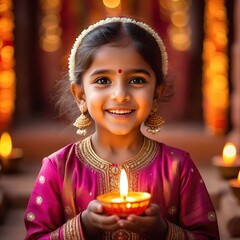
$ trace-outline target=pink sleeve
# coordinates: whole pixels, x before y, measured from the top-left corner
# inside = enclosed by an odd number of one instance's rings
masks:
[[[219,239],[219,234],[217,220],[215,210],[212,203],[209,195],[203,180],[197,168],[187,153],[184,160],[180,166],[180,185],[180,201],[179,224],[181,228],[173,224],[168,223],[169,230],[169,234],[176,234],[177,231],[179,235],[184,237],[178,239],[196,239],[200,240],[215,239]]]
[[[44,240],[47,239],[55,240],[68,239],[84,239],[81,227],[80,214],[71,219],[67,221],[64,217],[64,211],[62,203],[61,195],[61,191],[62,181],[60,177],[58,166],[49,158],[45,158],[43,161],[43,164],[36,181],[29,200],[24,219],[27,232],[25,240],[36,239]]]

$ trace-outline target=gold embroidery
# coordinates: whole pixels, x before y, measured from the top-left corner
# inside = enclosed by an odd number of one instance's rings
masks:
[[[188,239],[191,240],[195,240],[195,238],[194,234],[190,233],[192,232],[187,231]]]
[[[81,240],[80,231],[79,223],[78,218],[78,216],[77,216],[73,218],[72,219],[67,221],[63,226],[63,236],[64,240]]]
[[[167,221],[168,227],[168,233],[166,239],[167,240],[185,240],[185,237],[184,230],[176,225]],[[190,232],[186,230],[185,231],[187,234],[187,239],[191,240],[195,240],[195,235]]]
[[[64,210],[66,214],[66,215],[70,216],[72,214],[72,210],[71,207],[67,206],[66,207],[65,205]]]
[[[35,217],[34,213],[30,212],[27,214],[27,220],[31,222],[35,219]]]
[[[168,233],[166,239],[167,240],[184,240],[185,238],[183,229],[182,229],[176,225],[167,221],[166,221],[168,225]]]
[[[44,184],[45,182],[45,177],[44,176],[40,176],[39,178],[39,182],[40,184]]]
[[[97,239],[101,239],[108,240],[110,239],[115,240],[129,240],[127,239],[136,240],[143,240],[148,239],[142,236],[141,238],[138,233],[128,232],[127,230],[121,229],[115,232],[105,231],[100,234],[99,234]]]
[[[58,229],[54,231],[50,234],[50,240],[59,240],[59,229]]]
[[[40,205],[42,204],[43,200],[44,199],[40,196],[37,196],[36,201],[37,204]]]
[[[142,147],[138,154],[132,158],[126,161],[121,164],[113,164],[99,157],[94,151],[91,144],[91,136],[86,138],[81,142],[77,148],[77,154],[79,158],[83,163],[85,165],[94,171],[99,172],[99,195],[107,192],[119,190],[119,184],[120,172],[123,167],[128,174],[129,184],[129,191],[137,191],[138,172],[142,169],[147,166],[153,161],[158,149],[157,144],[152,140],[144,137],[144,142]]]
[[[171,206],[169,209],[169,213],[170,215],[174,215],[175,214],[177,209],[176,210],[176,206]]]
[[[115,231],[112,235],[112,239],[130,239],[130,233],[123,229],[119,229],[121,230]]]
[[[214,222],[212,221],[216,221],[216,215],[214,211],[210,211],[210,213],[209,211],[207,216],[209,221]]]

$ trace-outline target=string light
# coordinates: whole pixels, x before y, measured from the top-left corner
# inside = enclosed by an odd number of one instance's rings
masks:
[[[0,3],[0,124],[2,128],[6,128],[11,121],[12,117],[15,107],[15,94],[16,88],[15,90],[16,81],[14,68],[15,64],[14,53],[14,45],[13,43],[14,39],[13,32],[15,27],[14,23],[13,4],[11,0],[2,0]]]
[[[43,16],[42,17],[40,28],[40,45],[42,49],[43,50],[47,52],[53,52],[58,50],[61,45],[61,36],[62,30],[60,24],[61,20],[60,13],[62,6],[61,0],[50,0],[52,1],[45,0],[41,0],[40,3],[40,7],[42,11]]]
[[[185,51],[189,49],[191,45],[191,30],[189,26],[189,10],[191,6],[191,0],[161,0],[160,2],[159,0],[160,7],[160,11],[163,17],[164,18],[170,22],[167,33],[171,44],[176,50],[181,51]]]
[[[116,8],[120,6],[121,0],[103,0],[103,3],[105,7],[109,8],[113,9],[111,8]]]
[[[227,118],[229,103],[228,68],[227,46],[228,40],[227,35],[228,31],[227,20],[227,13],[224,0],[206,0],[205,4],[204,25],[205,37],[203,44],[203,110],[205,125],[209,131],[215,134],[221,134],[225,132],[227,127]]]

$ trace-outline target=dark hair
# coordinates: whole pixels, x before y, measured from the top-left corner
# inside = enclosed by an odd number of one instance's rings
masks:
[[[150,66],[153,70],[156,76],[157,82],[158,85],[164,83],[164,79],[162,69],[162,58],[160,50],[158,45],[154,37],[143,29],[135,24],[129,23],[115,22],[111,22],[98,27],[92,31],[84,37],[80,46],[77,51],[75,59],[75,74],[78,83],[81,83],[82,74],[88,69],[92,62],[94,58],[95,52],[100,46],[110,43],[119,41],[124,38],[130,39],[136,48],[138,52]]]
[[[139,53],[150,66],[153,70],[155,74],[156,78],[156,86],[164,85],[167,90],[167,95],[161,96],[161,101],[166,101],[172,94],[172,90],[168,91],[170,88],[170,84],[168,87],[166,76],[164,76],[162,69],[162,55],[158,44],[153,36],[142,28],[135,24],[130,23],[116,22],[112,22],[101,25],[90,32],[84,37],[76,53],[75,60],[75,70],[76,82],[81,85],[82,76],[84,72],[88,69],[93,61],[95,54],[99,47],[109,43],[118,42],[122,39],[129,39],[134,45]],[[66,114],[70,116],[65,103],[67,103],[66,93],[62,92],[62,96],[59,102],[60,110],[62,115]],[[69,110],[72,112],[72,103]],[[69,88],[69,82],[68,84],[68,90]]]

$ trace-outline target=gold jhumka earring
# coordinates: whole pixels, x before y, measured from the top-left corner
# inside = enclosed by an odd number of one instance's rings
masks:
[[[81,136],[85,136],[87,133],[87,129],[91,124],[91,120],[84,114],[85,112],[84,113],[84,108],[82,107],[80,108],[81,114],[76,120],[73,124],[74,126],[78,128],[77,133],[77,134]]]
[[[158,133],[160,131],[161,127],[164,123],[164,121],[162,117],[161,117],[157,114],[158,108],[157,102],[156,104],[155,102],[151,113],[147,119],[146,120],[144,124],[147,128],[146,131],[149,133],[153,133],[151,134]]]

